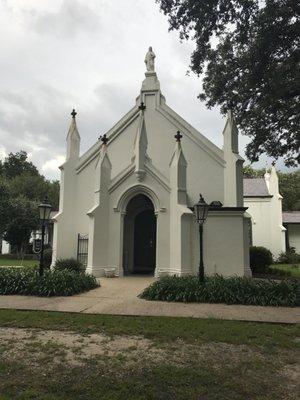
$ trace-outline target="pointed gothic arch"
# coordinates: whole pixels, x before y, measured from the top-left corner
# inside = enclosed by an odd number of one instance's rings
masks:
[[[154,275],[156,266],[156,248],[157,226],[157,221],[152,200],[147,195],[139,193],[130,198],[127,204],[123,222],[123,250],[122,265],[124,275],[137,274],[149,274]]]

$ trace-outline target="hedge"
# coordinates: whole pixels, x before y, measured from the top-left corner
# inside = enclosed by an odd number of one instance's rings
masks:
[[[60,259],[56,260],[54,267],[54,270],[57,271],[67,270],[80,273],[85,271],[85,268],[82,263],[77,260],[73,258],[68,258],[70,259]]]
[[[240,304],[247,305],[270,306],[289,306],[291,307],[300,305],[300,283],[296,280],[286,280],[279,282],[268,280],[259,280],[251,278],[239,277],[233,277],[227,278],[216,275],[211,277],[206,277],[203,283],[199,282],[198,278],[194,276],[176,277],[164,277],[155,282],[145,289],[138,297],[149,300],[156,300],[174,302],[182,302]]]
[[[262,246],[253,246],[251,247],[250,248],[250,266],[253,273],[261,273],[265,271],[273,262],[273,259],[271,251],[266,248]]]
[[[9,268],[0,268],[0,295],[13,295],[17,294],[22,295],[49,296],[69,296],[87,291],[95,288],[99,286],[98,282],[94,276],[65,270],[63,271],[52,271],[46,270],[42,276],[40,276],[36,268]]]

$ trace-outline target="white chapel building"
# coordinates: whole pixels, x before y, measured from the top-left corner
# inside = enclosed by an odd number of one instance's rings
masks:
[[[199,261],[199,240],[198,227],[193,211],[193,205],[198,202],[200,192],[211,206],[204,227],[204,262],[206,274],[235,275],[239,276],[250,275],[249,262],[249,221],[243,203],[243,181],[242,168],[243,160],[238,153],[238,133],[233,116],[230,111],[223,133],[225,145],[220,149],[189,124],[166,104],[154,66],[154,53],[150,48],[145,60],[147,71],[138,96],[131,110],[84,154],[80,155],[80,137],[76,124],[75,112],[73,112],[67,139],[67,150],[66,161],[61,167],[61,182],[59,211],[54,218],[53,260],[86,255],[86,271],[98,277],[103,275],[106,268],[114,268],[118,276],[148,273],[155,276],[197,274]],[[87,249],[78,248],[82,237]]]

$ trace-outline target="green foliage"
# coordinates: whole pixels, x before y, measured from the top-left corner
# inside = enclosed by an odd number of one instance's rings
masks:
[[[280,193],[283,197],[282,203],[282,207],[284,211],[300,211],[300,171],[299,169],[296,171],[288,173],[278,172],[279,185],[279,189]]]
[[[200,282],[198,278],[194,276],[178,277],[164,277],[155,282],[145,289],[139,296],[144,299],[151,300],[179,302],[241,304],[248,305],[271,306],[300,306],[300,285],[298,281],[294,280],[287,280],[279,282],[268,280],[256,280],[251,278],[237,277],[226,278],[221,276],[216,275],[211,277],[206,277],[204,282]]]
[[[37,204],[32,202],[27,199],[23,197],[18,197],[10,200],[9,215],[9,221],[6,225],[5,233],[3,237],[7,241],[13,246],[17,247],[20,252],[25,252],[26,246],[28,242],[32,231],[38,228],[39,224],[39,220],[38,213]]]
[[[300,71],[299,58],[299,2],[292,0],[273,1],[247,0],[156,0],[165,14],[169,16],[170,30],[179,30],[181,39],[191,39],[195,41],[195,49],[191,57],[191,70],[199,75],[204,73],[203,92],[198,97],[206,103],[207,107],[220,106],[224,115],[230,107],[235,111],[237,122],[243,133],[252,138],[246,149],[246,155],[252,162],[257,160],[264,151],[270,156],[276,158],[283,156],[287,165],[295,165],[299,162],[300,132],[299,97],[300,93],[299,76]]]
[[[73,258],[69,258],[71,259],[60,259],[55,262],[54,269],[58,271],[67,270],[77,272],[79,273],[84,271],[84,267],[81,262]]]
[[[39,175],[37,168],[32,163],[27,160],[27,154],[25,151],[21,151],[14,154],[10,153],[5,159],[2,165],[1,170],[1,174],[4,178],[11,179],[17,176],[23,175],[23,174],[27,173],[34,177]]]
[[[63,271],[47,271],[47,269],[41,277],[36,269],[27,267],[28,268],[0,268],[0,295],[11,295],[18,294],[22,295],[51,296],[69,296],[90,290],[99,286],[94,276],[85,274],[79,274],[75,272],[65,270]]]
[[[262,246],[253,246],[251,247],[250,248],[250,266],[253,273],[260,273],[265,271],[267,267],[268,267],[273,263],[273,259],[272,254],[268,249]]]
[[[51,182],[45,179],[44,176],[40,175],[33,163],[28,161],[27,152],[21,151],[14,154],[10,153],[9,155],[0,166],[0,235],[5,234],[5,238],[11,245],[16,247],[18,252],[24,252],[29,241],[30,232],[39,226],[37,204],[43,201],[46,194],[47,194],[53,209],[58,209],[59,193],[59,185],[58,181]]]
[[[9,220],[9,215],[8,211],[9,207],[9,187],[6,181],[1,178],[1,175],[0,178],[0,236],[2,236],[5,231],[6,226]]]
[[[44,267],[49,268],[51,266],[52,258],[52,249],[50,248],[48,248],[44,250],[43,260],[44,264]]]
[[[295,264],[300,263],[300,254],[295,252],[295,250],[293,249],[288,250],[290,251],[280,253],[279,258],[278,256],[277,262],[281,264]]]
[[[263,178],[265,173],[265,169],[255,169],[249,165],[245,165],[243,168],[243,174],[244,178]]]
[[[10,197],[15,198],[21,196],[25,197],[29,200],[36,202],[43,202],[46,194],[50,203],[55,210],[58,206],[59,186],[58,181],[51,182],[45,179],[43,175],[38,175],[22,174],[13,178],[9,181]]]

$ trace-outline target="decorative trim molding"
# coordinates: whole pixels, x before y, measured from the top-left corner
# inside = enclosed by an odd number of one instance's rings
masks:
[[[120,196],[117,202],[117,204],[114,208],[114,211],[117,212],[126,213],[126,209],[127,205],[131,199],[135,196],[139,194],[143,194],[150,198],[153,204],[155,213],[162,212],[164,212],[165,208],[160,205],[160,202],[157,195],[155,194],[151,188],[145,185],[138,184],[130,187]]]

